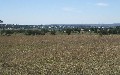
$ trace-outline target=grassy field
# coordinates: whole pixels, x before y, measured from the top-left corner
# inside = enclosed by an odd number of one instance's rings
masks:
[[[50,35],[47,35],[43,36],[0,36],[0,75],[120,75],[120,36],[118,35],[108,35],[100,37],[99,35],[56,35],[54,36]]]

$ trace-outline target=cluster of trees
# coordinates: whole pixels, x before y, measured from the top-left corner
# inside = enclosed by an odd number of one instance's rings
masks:
[[[56,35],[58,31],[60,33],[66,33],[64,34],[70,35],[72,33],[78,33],[87,32],[94,33],[102,35],[118,34],[120,34],[120,26],[116,26],[118,27],[110,28],[66,28],[59,30],[52,29],[52,30],[45,29],[43,28],[44,29],[32,30],[27,30],[23,29],[17,30],[7,30],[9,29],[5,30],[5,29],[0,30],[1,35],[9,35],[21,33],[27,35],[46,35],[44,34],[48,33],[52,35]]]
[[[71,33],[77,33],[75,32],[81,33],[86,32],[93,33],[97,34],[104,35],[116,34],[120,34],[120,26],[115,26],[117,27],[104,28],[100,27],[102,28],[69,28],[65,29],[66,32],[69,36]]]
[[[63,31],[67,34],[70,35],[72,33],[80,33],[81,32],[81,28],[68,28],[61,30]]]
[[[91,28],[90,30],[94,32],[95,33],[99,34],[104,35],[116,34],[120,34],[120,26],[116,26],[118,27],[110,28],[112,27],[108,28]]]
[[[27,35],[44,35],[49,32],[51,35],[56,35],[56,31],[55,30],[49,31],[47,29],[35,30],[22,30],[24,29],[16,30],[6,30],[4,29],[0,31],[1,36],[2,35],[6,35],[9,36],[13,34],[17,34],[21,33]]]

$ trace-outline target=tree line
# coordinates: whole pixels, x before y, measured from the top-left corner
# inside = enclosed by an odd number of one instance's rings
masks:
[[[115,26],[117,27],[104,28],[100,27],[102,28],[66,28],[57,30],[53,29],[51,30],[43,28],[44,29],[35,29],[37,30],[30,29],[32,30],[28,29],[19,29],[15,30],[15,29],[10,30],[8,29],[4,29],[0,30],[0,34],[3,35],[9,35],[9,36],[13,34],[17,34],[21,33],[25,35],[46,35],[48,33],[52,35],[57,35],[59,33],[66,33],[64,34],[71,35],[73,33],[79,33],[77,34],[82,33],[83,34],[87,32],[92,33],[103,35],[118,34],[120,34],[120,26]]]

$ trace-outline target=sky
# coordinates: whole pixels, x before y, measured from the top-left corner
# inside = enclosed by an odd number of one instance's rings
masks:
[[[2,20],[7,24],[37,24],[35,25],[42,24],[98,24],[115,23],[120,23],[120,0],[0,0],[0,20]]]

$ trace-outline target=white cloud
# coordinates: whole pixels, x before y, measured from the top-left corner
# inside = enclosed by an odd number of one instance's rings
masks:
[[[107,3],[98,3],[95,5],[105,7],[109,6],[109,4]]]

